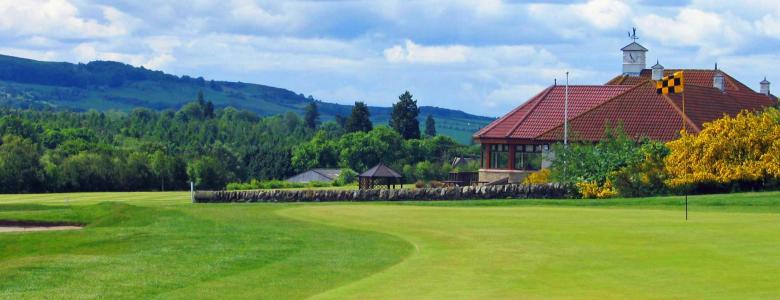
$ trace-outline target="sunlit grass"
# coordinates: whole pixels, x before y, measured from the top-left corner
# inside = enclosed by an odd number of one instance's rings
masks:
[[[684,221],[683,197],[593,200],[491,200],[409,202],[274,204],[191,204],[189,192],[144,193],[91,193],[0,195],[0,220],[66,221],[87,224],[83,230],[54,232],[0,233],[0,298],[263,298],[272,299],[335,298],[445,299],[548,298],[780,298],[780,281],[776,280],[780,263],[780,192],[690,196],[690,220]]]

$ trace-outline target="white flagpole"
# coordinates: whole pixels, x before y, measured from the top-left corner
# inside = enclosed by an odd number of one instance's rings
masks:
[[[565,97],[564,118],[564,145],[568,145],[568,89],[569,81],[568,83],[569,72],[566,72],[566,76]]]

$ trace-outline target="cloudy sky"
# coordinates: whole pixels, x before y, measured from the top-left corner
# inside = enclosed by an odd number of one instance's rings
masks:
[[[93,60],[114,60],[180,75],[193,75],[213,79],[258,83],[287,88],[322,100],[343,103],[364,101],[372,105],[391,105],[404,90],[410,90],[422,105],[446,107],[489,116],[500,116],[570,71],[572,84],[600,84],[621,71],[621,47],[629,43],[626,32],[636,25],[641,43],[649,49],[648,61],[658,60],[667,67],[710,68],[715,64],[755,89],[764,75],[780,84],[780,73],[774,71],[780,64],[780,0],[631,1],[595,0],[586,2],[473,0],[387,1],[294,1],[194,0],[190,1],[134,0],[0,0],[0,53],[50,61],[87,62]]]

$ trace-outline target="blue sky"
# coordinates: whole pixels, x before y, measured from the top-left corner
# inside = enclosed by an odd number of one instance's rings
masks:
[[[290,1],[206,0],[180,1],[28,0],[24,1],[0,1],[0,53],[44,60],[80,62],[95,60],[115,60],[180,75],[203,76],[208,79],[250,82],[282,87],[327,101],[345,103],[364,101],[371,105],[389,106],[405,90],[411,90],[419,104],[451,108],[488,116],[501,116],[570,71],[572,84],[601,84],[621,71],[621,47],[629,43],[626,32],[636,25],[641,43],[649,49],[648,62],[658,60],[668,68],[712,68],[717,60],[719,67],[755,89],[765,74],[771,82],[780,78],[773,73],[780,62],[780,1],[727,0],[689,1],[628,1],[600,0],[573,2],[563,1],[438,0],[424,1]]]

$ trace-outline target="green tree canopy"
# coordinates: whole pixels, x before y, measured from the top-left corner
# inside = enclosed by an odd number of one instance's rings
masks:
[[[317,106],[315,102],[311,102],[306,106],[305,111],[305,115],[304,119],[306,127],[310,128],[311,129],[315,129],[317,126],[319,122],[319,114]]]
[[[426,119],[425,128],[425,135],[429,137],[433,137],[437,135],[435,125],[435,121],[432,115],[429,114]]]
[[[32,140],[12,135],[7,135],[2,138],[2,144],[0,144],[0,192],[5,193],[31,192],[36,191],[42,180],[42,174],[39,162],[40,156],[40,151],[37,145]]]
[[[363,132],[368,132],[373,129],[373,125],[370,119],[370,113],[366,104],[362,102],[356,102],[352,110],[351,114],[346,121],[345,127],[345,131],[349,133],[354,132],[362,131]]]
[[[410,92],[406,91],[401,95],[399,97],[399,101],[393,105],[391,115],[390,126],[398,132],[405,139],[416,139],[420,138],[420,131],[418,117],[419,113],[419,109],[416,102]]]
[[[629,138],[620,126],[615,128],[606,126],[604,137],[600,142],[594,144],[588,143],[579,143],[575,142],[568,145],[557,144],[553,146],[555,155],[551,165],[552,177],[557,181],[566,183],[589,182],[594,182],[600,185],[604,184],[612,172],[616,171],[643,158],[641,146],[645,141],[638,143]]]

